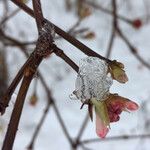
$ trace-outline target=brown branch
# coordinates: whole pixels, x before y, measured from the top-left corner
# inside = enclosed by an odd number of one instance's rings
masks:
[[[76,39],[61,29],[49,21],[45,19],[45,22],[50,22],[48,23],[53,24],[55,31],[55,32],[61,36],[73,45],[79,49],[84,53],[89,56],[97,57],[108,62],[110,62],[112,61],[102,56],[95,52],[91,49]],[[34,13],[33,12],[29,7],[24,4],[19,1],[21,0],[10,0],[22,9],[31,16],[34,17]]]
[[[8,150],[12,149],[14,141],[18,127],[18,126],[20,119],[23,106],[26,95],[27,92],[30,84],[33,77],[34,73],[32,73],[30,72],[29,74],[24,76],[21,87],[20,88],[15,104],[11,117],[5,137],[3,144],[2,150]],[[28,72],[24,73],[27,74],[27,73]]]
[[[7,107],[13,93],[20,81],[22,79],[25,68],[30,64],[31,64],[31,60],[33,59],[33,54],[31,54],[31,55],[27,61],[26,62],[21,68],[18,72],[17,74],[8,88],[5,94],[0,101],[0,111],[1,115],[4,114],[6,107]]]
[[[38,30],[39,31],[42,29],[44,21],[44,19],[41,6],[40,0],[32,0],[33,7],[34,13],[35,18]]]
[[[49,89],[46,84],[46,82],[45,82],[43,77],[40,73],[39,71],[38,74],[38,75],[41,82],[45,90],[47,95],[47,99],[48,101],[44,111],[43,112],[42,116],[35,130],[30,143],[28,147],[29,150],[30,150],[34,149],[34,145],[40,131],[42,127],[42,125],[43,125],[45,120],[50,108],[51,104],[53,104],[53,99],[51,99],[51,93]]]
[[[79,68],[67,55],[63,52],[64,51],[57,47],[54,47],[54,53],[59,57],[62,59],[69,65],[77,72],[78,72]]]
[[[89,120],[89,114],[87,113],[85,118],[84,119],[84,120],[79,131],[73,146],[74,148],[78,148],[76,147],[79,146],[80,141],[82,134],[83,136],[84,131],[86,128],[87,124]]]
[[[44,57],[48,56],[47,55],[52,53],[53,39],[51,34],[51,30],[49,28],[49,24],[45,24],[44,29],[43,31],[41,27],[38,32],[43,34],[39,34],[39,37],[37,42],[36,47],[33,53],[33,56],[28,58],[30,58],[32,58],[30,64],[24,68],[23,73],[24,71],[24,76],[18,95],[16,101],[11,117],[7,131],[3,144],[3,146],[2,150],[5,150],[12,149],[14,141],[19,123],[22,111],[23,105],[25,100],[26,94],[28,90],[30,84],[35,73],[36,72],[39,65],[42,61]],[[27,63],[29,59],[28,59],[27,61]],[[19,73],[21,74],[20,76],[23,74]],[[26,62],[25,64],[27,64]],[[18,82],[17,80],[16,82]]]

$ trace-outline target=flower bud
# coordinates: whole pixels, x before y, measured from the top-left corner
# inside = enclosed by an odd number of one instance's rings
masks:
[[[121,83],[126,83],[128,80],[128,78],[124,70],[123,71],[124,65],[122,63],[115,61],[114,61],[110,64],[109,65],[109,71],[111,74],[112,78],[116,80]]]

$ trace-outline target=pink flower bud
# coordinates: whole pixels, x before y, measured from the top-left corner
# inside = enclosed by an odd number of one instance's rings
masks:
[[[113,62],[109,64],[109,71],[111,74],[112,78],[116,80],[121,83],[126,83],[128,80],[128,78],[124,70],[123,71],[124,65],[123,64],[114,60],[115,61],[111,61]]]
[[[126,101],[126,108],[131,111],[134,111],[138,109],[139,107],[136,103],[132,101],[128,101],[127,103]]]

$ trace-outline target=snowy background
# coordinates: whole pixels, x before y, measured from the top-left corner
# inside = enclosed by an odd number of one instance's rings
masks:
[[[124,135],[129,135],[150,134],[150,119],[149,115],[150,111],[150,71],[139,62],[130,51],[124,42],[118,37],[116,37],[111,56],[111,59],[115,59],[123,63],[124,63],[126,72],[130,80],[125,84],[120,84],[114,81],[111,91],[113,93],[117,93],[120,95],[135,101],[140,105],[140,109],[136,112],[132,113],[122,113],[120,121],[116,123],[111,124],[111,129],[107,136],[107,137]],[[42,73],[49,87],[52,91],[52,94],[71,137],[76,138],[87,111],[86,107],[80,110],[81,103],[79,101],[70,99],[69,96],[75,88],[76,72],[71,69],[65,62],[56,56],[53,55],[43,61],[39,69]],[[118,7],[119,14],[130,19],[141,18],[143,22],[143,24],[141,28],[137,30],[130,25],[121,21],[119,21],[122,30],[129,39],[133,45],[137,47],[139,53],[150,65],[150,27],[149,20],[144,19],[150,15],[147,9],[144,2],[148,3],[150,8],[150,0],[118,0]],[[36,106],[34,107],[29,104],[29,98],[32,94],[34,85],[36,79],[34,79],[28,93],[24,107],[16,139],[14,145],[14,150],[25,150],[29,143],[47,102],[47,97],[40,82],[37,83],[38,102]],[[112,17],[100,11],[92,9],[92,15],[84,19],[78,28],[87,27],[96,34],[96,38],[88,40],[80,38],[78,39],[86,45],[105,57],[111,30],[111,25]],[[61,149],[65,150],[69,150],[70,146],[62,130],[52,107],[50,110],[35,144],[35,150],[57,150]],[[42,0],[42,5],[45,17],[61,28],[65,31],[77,22],[77,17],[74,10],[70,11],[71,12],[66,11],[64,0]],[[11,36],[22,41],[26,41],[35,40],[37,37],[37,31],[35,22],[32,18],[22,11],[21,11],[8,21],[6,33]],[[149,150],[149,139],[137,138],[139,139],[133,139],[102,141],[86,144],[86,147],[92,150],[108,150],[112,148],[116,150]],[[25,61],[26,59],[22,52],[17,47],[7,47],[7,61],[9,69],[9,83],[12,81],[16,73]],[[78,64],[80,59],[85,57],[84,54],[63,39],[60,39],[55,41],[58,47],[64,50],[67,55]],[[0,147],[1,147],[14,103],[18,91],[18,87],[13,96],[10,105],[5,115],[0,118]],[[97,138],[95,131],[95,123],[89,121],[81,139],[83,140]],[[110,1],[97,0],[101,5],[109,9],[110,7]],[[18,8],[9,1],[9,8],[10,12]],[[0,2],[0,16],[2,17],[3,6]],[[29,46],[29,53],[35,47]],[[28,6],[32,6],[30,1]],[[78,149],[83,149],[79,147]]]

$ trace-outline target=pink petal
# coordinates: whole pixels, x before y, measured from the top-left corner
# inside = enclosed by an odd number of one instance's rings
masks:
[[[107,134],[109,130],[107,127],[108,126],[105,126],[100,117],[96,114],[96,131],[97,135],[101,138],[105,138],[105,137]]]
[[[126,101],[126,108],[131,111],[137,110],[139,107],[137,103],[136,105],[136,103],[132,101],[128,101],[127,103]]]
[[[120,120],[120,118],[119,114],[114,113],[112,112],[108,112],[109,116],[110,122],[116,122]]]

